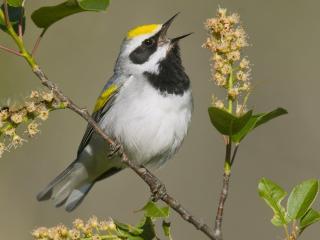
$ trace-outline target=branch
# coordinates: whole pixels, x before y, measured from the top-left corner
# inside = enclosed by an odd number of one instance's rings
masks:
[[[223,214],[226,200],[228,195],[230,178],[231,174],[231,161],[234,160],[231,156],[232,144],[230,137],[229,137],[227,142],[226,149],[225,162],[223,178],[223,183],[220,195],[219,202],[216,215],[214,231],[214,235],[216,239],[217,240],[221,240],[223,239],[222,232],[222,228]],[[235,153],[234,156],[235,158]]]
[[[118,153],[122,156],[122,162],[134,171],[144,182],[148,184],[154,200],[156,201],[160,199],[169,205],[173,209],[186,221],[190,223],[197,229],[207,235],[210,239],[215,240],[214,236],[211,229],[207,225],[202,223],[198,220],[185,209],[180,203],[167,193],[165,186],[161,182],[157,177],[146,168],[142,166],[137,164],[128,158],[121,147]],[[43,72],[37,65],[33,71],[40,80],[43,85],[52,90],[58,99],[66,104],[69,109],[73,111],[79,115],[89,123],[100,136],[110,144],[116,148],[117,145],[98,125],[90,115],[87,110],[79,107],[69,98],[62,93],[59,89],[56,84],[50,81]]]
[[[0,49],[10,53],[12,53],[16,55],[21,57],[22,55],[17,51],[13,49],[8,48],[4,46],[0,45]]]
[[[160,199],[166,203],[182,217],[186,221],[193,225],[197,229],[205,234],[209,239],[216,240],[211,229],[207,225],[202,223],[198,220],[185,209],[180,203],[167,193],[165,186],[161,182],[157,177],[146,168],[142,166],[137,164],[128,158],[124,152],[122,147],[117,148],[118,144],[111,139],[100,127],[91,116],[87,110],[76,105],[70,98],[63,94],[63,93],[54,82],[50,81],[45,74],[37,64],[35,60],[31,54],[25,49],[22,39],[19,38],[13,29],[9,25],[8,31],[10,35],[16,43],[19,48],[22,55],[28,63],[32,69],[34,73],[40,80],[43,85],[52,91],[59,100],[65,104],[68,108],[76,113],[88,122],[99,135],[109,144],[114,148],[116,152],[122,156],[122,162],[126,164],[130,168],[138,174],[142,179],[149,187],[151,191],[153,199],[155,201]]]

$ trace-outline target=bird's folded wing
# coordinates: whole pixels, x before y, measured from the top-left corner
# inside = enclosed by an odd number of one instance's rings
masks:
[[[110,109],[114,101],[115,97],[118,92],[120,88],[120,84],[115,83],[112,78],[106,85],[97,100],[94,109],[92,116],[94,120],[98,123],[109,109]],[[88,124],[87,128],[82,140],[78,149],[78,155],[81,153],[90,141],[91,138],[94,131],[94,130],[90,124]]]

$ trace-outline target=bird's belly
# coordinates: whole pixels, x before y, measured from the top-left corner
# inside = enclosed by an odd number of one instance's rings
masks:
[[[115,103],[106,115],[104,121],[103,127],[106,132],[118,140],[124,147],[129,157],[141,164],[148,164],[156,166],[160,166],[173,155],[180,146],[187,132],[191,116],[192,107],[191,96],[189,92],[182,96],[171,96],[165,97],[161,95],[136,96],[130,99],[124,99]]]

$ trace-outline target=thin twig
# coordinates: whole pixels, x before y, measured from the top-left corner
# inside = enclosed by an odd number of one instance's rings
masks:
[[[4,7],[5,19],[4,18],[6,26],[9,27],[11,25],[9,15],[7,0],[4,0],[3,3]]]
[[[13,49],[8,48],[4,46],[0,45],[0,49],[1,49],[10,53],[12,53],[16,55],[21,57],[22,56],[21,53],[20,53],[17,51]]]
[[[24,9],[25,8],[21,7],[21,11],[19,19],[18,30],[20,40],[21,39],[23,38],[23,23]]]
[[[231,166],[233,165],[237,152],[238,152],[239,144],[236,144],[236,145],[233,152],[232,157],[230,162]]]
[[[38,37],[36,41],[32,50],[31,55],[34,56],[36,51],[38,48],[42,39],[42,38],[46,31],[46,29],[43,29],[43,30],[39,36]]]
[[[231,157],[232,143],[229,137],[226,147],[225,161],[225,165],[223,177],[223,183],[220,195],[219,202],[216,215],[214,231],[214,235],[216,240],[221,240],[223,239],[222,232],[222,225],[224,209],[225,203],[228,195],[230,178],[231,174],[230,171],[231,165],[231,161],[230,163]]]
[[[217,240],[222,240],[222,226],[224,207],[225,203],[228,195],[230,179],[231,174],[224,173],[223,176],[223,184],[220,196],[218,208],[215,222],[214,235],[216,239]]]

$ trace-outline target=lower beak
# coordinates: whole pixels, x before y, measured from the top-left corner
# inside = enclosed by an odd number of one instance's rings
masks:
[[[193,34],[193,32],[186,34],[175,38],[171,39],[171,43],[173,44],[184,38],[185,38]]]

